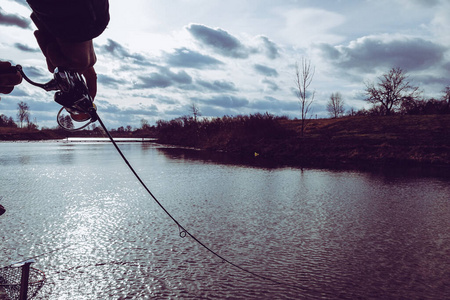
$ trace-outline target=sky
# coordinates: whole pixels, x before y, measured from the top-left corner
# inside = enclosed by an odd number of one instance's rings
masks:
[[[377,82],[378,77],[395,67],[403,68],[413,85],[420,87],[425,98],[440,98],[445,87],[450,85],[450,0],[227,0],[110,0],[111,21],[104,33],[93,41],[98,60],[95,66],[98,76],[98,92],[95,100],[99,114],[109,128],[124,126],[140,127],[143,118],[153,125],[158,120],[169,120],[193,113],[190,109],[194,103],[205,118],[259,113],[267,113],[294,118],[300,117],[300,105],[295,93],[295,63],[306,59],[314,69],[314,76],[309,89],[316,96],[311,110],[313,119],[329,117],[325,107],[332,93],[341,92],[346,110],[372,107],[365,100],[365,82]],[[35,28],[29,17],[31,11],[24,0],[1,0],[0,5],[0,59],[22,65],[29,77],[37,81],[46,82],[52,78],[33,35]],[[17,103],[23,101],[29,104],[31,119],[41,127],[55,127],[58,104],[53,102],[53,94],[23,83],[9,95],[1,95],[0,114],[16,117]]]

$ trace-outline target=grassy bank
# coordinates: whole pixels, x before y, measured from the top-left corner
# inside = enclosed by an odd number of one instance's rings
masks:
[[[198,122],[186,120],[178,121],[178,125],[168,122],[159,128],[159,137],[161,142],[205,149],[225,151],[245,156],[254,156],[256,152],[258,157],[270,159],[281,163],[298,165],[305,164],[365,163],[374,164],[421,164],[450,165],[450,115],[356,117],[348,117],[336,119],[325,119],[309,120],[303,138],[300,134],[301,121],[264,115]]]

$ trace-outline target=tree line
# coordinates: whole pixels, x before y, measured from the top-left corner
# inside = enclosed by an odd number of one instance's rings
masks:
[[[38,127],[35,120],[33,123],[30,119],[30,113],[29,111],[30,109],[27,103],[26,103],[22,101],[18,103],[17,122],[17,124],[12,117],[8,117],[5,115],[1,114],[0,117],[0,127],[5,127],[14,128],[21,127],[19,128],[37,129]]]
[[[365,82],[365,101],[374,105],[369,109],[356,110],[352,107],[345,112],[345,102],[340,92],[332,93],[326,105],[326,109],[330,117],[335,118],[346,116],[363,116],[400,114],[405,115],[446,114],[450,114],[450,85],[445,87],[440,98],[425,99],[418,86],[413,85],[405,71],[400,68],[391,68],[388,72],[379,77],[376,82]],[[306,121],[312,117],[311,106],[315,99],[315,91],[309,91],[315,72],[315,68],[311,66],[311,61],[302,58],[301,64],[295,63],[295,93],[300,104],[301,135],[303,135],[306,125]],[[38,128],[35,122],[30,121],[29,106],[23,102],[18,103],[17,124],[12,117],[0,115],[0,127],[16,127],[34,129]],[[168,122],[160,120],[155,127],[166,131],[169,124],[173,127],[177,124],[183,123],[183,127],[188,127],[191,122],[197,123],[201,112],[196,105],[192,104],[192,120],[188,117],[184,116]],[[73,128],[72,119],[67,115],[62,115],[60,121],[67,128]],[[215,118],[201,122],[212,123],[220,121],[226,124],[231,117],[224,116],[223,118]],[[130,125],[111,130],[121,133],[130,132],[134,129]],[[148,130],[152,128],[145,119],[142,118],[140,130]],[[249,115],[249,119],[261,119],[261,114]],[[243,120],[244,116],[237,116],[236,120]],[[95,126],[89,129],[95,130]]]
[[[197,119],[198,115],[192,116],[184,116],[173,119],[169,121],[161,120],[157,121],[155,131],[160,142],[165,142],[169,143],[195,147],[200,146],[217,146],[232,140],[240,142],[238,144],[245,145],[252,141],[256,141],[266,139],[282,139],[294,135],[294,132],[282,125],[280,121],[289,119],[287,116],[276,116],[266,112],[263,114],[259,113],[248,115],[227,116],[211,118]]]
[[[377,82],[365,82],[365,100],[373,105],[371,109],[365,109],[355,110],[351,108],[346,115],[355,116],[386,115],[393,115],[397,114],[408,115],[450,114],[450,86],[446,86],[442,91],[442,95],[439,99],[434,98],[426,99],[422,96],[422,92],[418,86],[414,86],[409,79],[409,77],[403,69],[399,68],[391,68],[388,72],[379,77]],[[331,117],[336,118],[345,115],[344,110],[344,102],[340,93],[333,93],[330,98],[327,104],[327,111]]]

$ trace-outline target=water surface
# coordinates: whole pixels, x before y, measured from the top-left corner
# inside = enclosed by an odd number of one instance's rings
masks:
[[[206,154],[198,151],[174,149],[151,143],[121,143],[120,147],[154,195],[179,222],[206,245],[237,265],[283,284],[278,284],[250,275],[218,259],[190,238],[181,238],[177,227],[148,195],[109,143],[64,142],[0,143],[0,198],[7,211],[0,219],[0,267],[21,259],[37,256],[34,266],[47,274],[47,280],[36,299],[147,299],[151,298],[212,299],[444,299],[450,296],[450,179],[444,176],[431,176],[405,170],[380,172],[338,171],[281,167],[260,167],[257,162],[243,165],[223,154]]]

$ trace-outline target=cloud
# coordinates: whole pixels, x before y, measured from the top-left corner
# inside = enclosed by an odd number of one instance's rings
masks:
[[[200,69],[215,67],[224,63],[210,56],[204,55],[198,52],[193,51],[184,47],[176,49],[174,53],[168,54],[166,55],[168,64],[175,67],[193,68]]]
[[[41,52],[39,48],[28,47],[30,46],[23,44],[19,43],[15,43],[14,46],[18,49],[24,52],[35,53]]]
[[[138,115],[142,116],[143,115],[154,116],[158,115],[158,110],[157,106],[153,104],[151,105],[144,105],[140,104],[140,107],[136,108],[125,107],[116,105],[103,100],[98,100],[96,101],[97,105],[101,108],[102,113],[107,113],[117,115]]]
[[[414,77],[414,81],[417,82],[427,85],[431,85],[448,86],[450,85],[450,81],[448,77],[444,74],[443,76],[439,76],[431,75],[427,74],[429,75],[415,75]]]
[[[0,25],[21,27],[19,28],[27,29],[31,28],[31,21],[29,20],[16,15],[10,14],[7,13],[0,8]]]
[[[233,82],[215,80],[213,81],[209,81],[197,80],[196,83],[201,86],[211,91],[223,93],[224,92],[230,92],[235,91],[237,90]]]
[[[221,95],[210,98],[204,99],[196,99],[197,101],[208,105],[220,107],[225,108],[241,108],[246,106],[250,103],[249,102],[246,98],[238,97],[227,95]]]
[[[254,68],[259,74],[269,77],[278,77],[278,72],[274,69],[263,65],[257,64],[256,65],[255,63]]]
[[[406,7],[416,5],[421,7],[428,8],[433,7],[439,5],[441,1],[439,0],[398,0],[398,2],[402,5]]]
[[[276,91],[280,89],[278,85],[274,82],[270,80],[266,79],[265,79],[261,81],[263,82],[262,83],[266,85],[268,89],[273,90],[271,91]]]
[[[150,63],[146,57],[140,54],[130,52],[130,51],[114,40],[108,39],[107,44],[100,47],[100,52],[104,53],[109,54],[117,58],[122,60],[125,59],[130,59],[137,63],[141,65],[152,65],[154,64]]]
[[[421,38],[398,38],[396,39],[370,36],[358,39],[352,42],[347,46],[332,46],[328,44],[322,44],[318,46],[324,56],[336,65],[344,69],[352,69],[368,73],[374,72],[380,68],[387,69],[385,68],[399,67],[407,71],[418,70],[423,70],[442,62],[446,50],[444,47]]]
[[[127,82],[127,81],[103,74],[98,74],[97,77],[97,81],[102,84],[113,88],[118,87],[124,86]]]
[[[31,66],[21,66],[23,67],[23,71],[27,77],[34,81],[40,82],[41,80],[48,81],[52,79],[52,75],[48,70]]]
[[[280,56],[279,51],[277,45],[268,38],[264,36],[261,36],[259,37],[262,42],[262,47],[261,52],[265,53],[268,58],[271,59],[275,59],[279,57]]]
[[[47,97],[36,97],[36,95],[31,94],[17,86],[13,91],[8,97],[12,97],[13,101],[0,101],[0,107],[1,111],[0,113],[7,111],[13,111],[14,113],[13,118],[17,110],[19,101],[22,101],[29,105],[29,113],[33,116],[38,112],[47,112],[53,117],[51,118],[56,118],[56,115],[61,106],[53,101],[51,101],[52,97],[48,93]],[[17,101],[15,101],[14,97],[18,97]]]
[[[198,24],[191,24],[185,28],[190,32],[192,36],[204,45],[209,47],[215,50],[220,54],[224,56],[229,57],[242,59],[248,57],[251,51],[241,43],[238,39],[227,32],[219,28],[215,29],[202,25]]]
[[[264,99],[258,100],[252,102],[250,107],[258,110],[261,111],[275,112],[288,111],[298,112],[299,108],[298,102],[294,101],[283,101],[273,97],[266,96]]]
[[[141,82],[134,87],[139,88],[165,88],[177,85],[181,88],[187,88],[181,85],[188,85],[192,83],[192,77],[184,71],[180,71],[177,73],[172,72],[167,68],[160,67],[160,71],[151,73],[146,76],[138,76]]]

